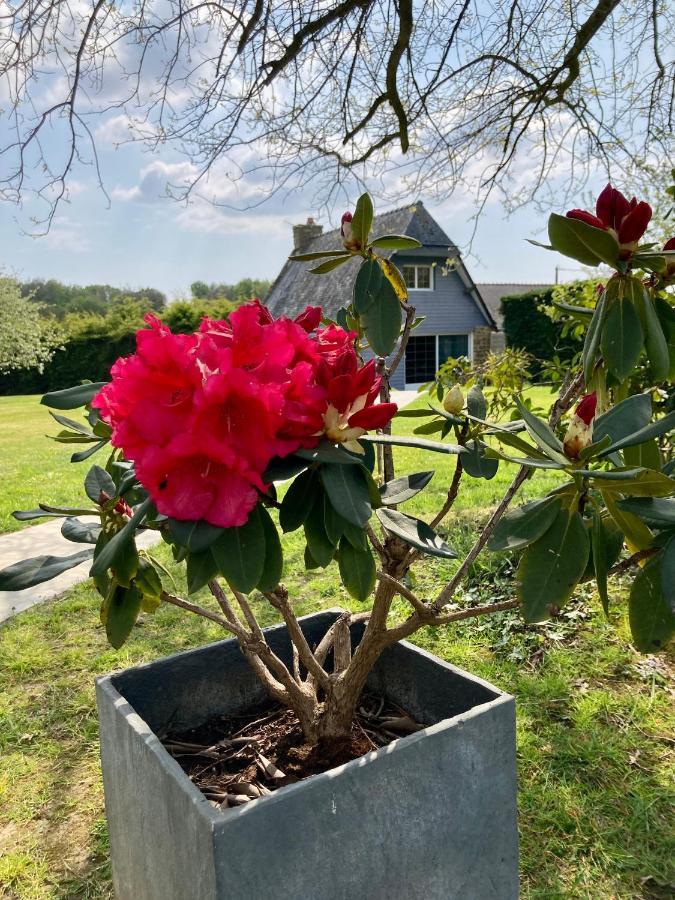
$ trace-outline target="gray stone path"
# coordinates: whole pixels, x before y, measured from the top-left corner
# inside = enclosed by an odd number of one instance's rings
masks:
[[[67,556],[86,548],[85,545],[72,543],[62,537],[60,531],[63,519],[51,519],[44,523],[28,527],[20,531],[0,536],[0,570],[25,558],[44,555]],[[91,563],[87,561],[44,584],[16,592],[0,591],[0,622],[25,609],[61,594],[76,584],[86,579]],[[392,391],[392,400],[402,408],[412,402],[419,396],[415,390],[408,391]],[[139,537],[139,546],[148,547],[160,540],[156,534],[148,533]]]

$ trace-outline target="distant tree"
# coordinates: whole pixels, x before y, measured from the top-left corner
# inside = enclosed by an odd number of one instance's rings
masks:
[[[85,313],[105,315],[109,312],[113,303],[123,299],[130,298],[144,304],[146,310],[151,309],[160,312],[166,304],[166,296],[160,291],[151,287],[143,288],[133,291],[104,284],[80,285],[66,285],[55,279],[44,280],[37,279],[21,284],[21,294],[40,304],[59,320],[71,313]]]
[[[18,282],[12,278],[0,277],[0,374],[5,374],[14,370],[35,368],[42,372],[45,365],[52,357],[56,348],[61,345],[64,335],[53,319],[42,316],[40,306],[27,297],[23,296]]]
[[[203,281],[196,281],[191,284],[191,293],[193,298],[198,299],[205,299],[209,297],[209,286]]]

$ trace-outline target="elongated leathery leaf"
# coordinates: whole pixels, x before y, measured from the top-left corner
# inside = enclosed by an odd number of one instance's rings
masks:
[[[644,337],[639,317],[631,300],[625,295],[614,298],[608,307],[600,342],[601,352],[609,370],[619,382],[625,381],[634,370],[643,347]]]
[[[304,524],[305,537],[312,557],[320,567],[326,567],[331,561],[335,552],[335,545],[328,536],[325,524],[324,511],[324,499],[323,492],[318,492],[314,504]]]
[[[0,591],[17,591],[32,587],[36,585],[52,579],[70,569],[91,558],[93,554],[93,549],[87,549],[73,555],[65,557],[58,557],[50,555],[44,555],[22,560],[0,571]]]
[[[401,311],[400,302],[393,287],[388,279],[384,278],[381,282],[377,298],[361,315],[361,319],[367,338],[374,353],[380,356],[388,356],[393,350],[398,340],[401,326]]]
[[[349,522],[357,526],[363,527],[370,517],[372,511],[370,495],[365,472],[361,467],[328,464],[321,467],[321,478],[330,502],[340,515]]]
[[[135,531],[142,523],[146,517],[152,501],[147,499],[137,507],[132,517],[118,533],[104,545],[95,557],[90,573],[91,578],[103,574],[109,568],[114,567],[118,557],[125,552],[127,546],[133,539]]]
[[[637,394],[629,397],[615,405],[595,420],[593,431],[593,439],[596,443],[607,435],[611,437],[613,443],[638,431],[649,424],[652,414],[652,402],[649,394]]]
[[[411,498],[424,489],[434,475],[434,471],[425,471],[404,476],[383,484],[380,488],[381,503],[388,506],[402,503]]]
[[[349,593],[355,600],[362,602],[368,599],[374,587],[376,578],[376,569],[373,557],[369,548],[357,549],[344,537],[340,540],[339,551],[339,569],[342,582]]]
[[[250,514],[245,525],[223,529],[220,537],[212,544],[211,549],[219,571],[233,587],[244,593],[248,593],[256,587],[262,577],[265,557],[265,535],[258,506]]]
[[[529,545],[539,538],[550,528],[561,509],[561,500],[559,496],[552,496],[539,500],[535,500],[509,512],[498,523],[487,544],[489,551],[517,550]]]
[[[96,544],[99,535],[101,531],[101,526],[99,522],[83,522],[76,518],[72,517],[64,518],[61,528],[61,532],[64,537],[71,542],[80,543]]]
[[[426,522],[391,509],[383,508],[375,511],[383,527],[400,539],[429,555],[450,559],[457,559],[457,554]]]
[[[213,525],[203,520],[185,521],[170,518],[166,520],[165,526],[172,540],[194,553],[198,553],[211,546],[224,530],[220,527]]]
[[[554,609],[559,609],[566,603],[585,570],[589,553],[589,538],[581,516],[576,510],[562,507],[550,528],[524,551],[517,572],[517,593],[523,605],[523,611],[526,621],[533,622],[542,621],[549,617]]]
[[[630,497],[616,501],[617,505],[623,510],[635,514],[650,526],[659,529],[675,528],[675,498],[656,498],[648,496],[646,497]]]
[[[353,294],[353,303],[356,313],[361,315],[366,313],[378,299],[385,279],[381,268],[375,260],[368,259],[363,262],[358,272],[354,283]]]
[[[614,236],[607,231],[594,227],[580,220],[570,218],[553,213],[549,218],[548,227],[549,239],[552,245],[557,251],[586,265],[597,266],[601,261],[613,267],[619,258],[619,246]]]
[[[186,559],[187,586],[189,595],[195,593],[207,584],[218,572],[218,568],[210,548],[195,552],[188,552]]]
[[[259,511],[265,539],[265,554],[263,570],[257,586],[259,590],[264,592],[274,590],[281,580],[283,568],[283,552],[277,529],[267,509],[261,505]]]
[[[593,507],[593,513],[590,532],[591,545],[593,565],[598,591],[605,615],[609,613],[609,603],[607,587],[607,576],[608,568],[606,538],[601,516],[597,509]]]
[[[279,516],[281,528],[285,532],[293,531],[301,526],[308,516],[313,505],[316,493],[320,486],[318,472],[314,469],[304,471],[298,475],[289,487],[282,501]]]
[[[630,278],[627,287],[627,295],[631,298],[640,319],[644,333],[644,340],[651,371],[654,380],[658,382],[667,378],[670,366],[669,352],[667,340],[655,309],[653,300],[639,279]]]
[[[639,430],[616,441],[601,454],[601,456],[607,456],[612,453],[625,447],[634,446],[656,437],[667,434],[675,429],[675,410],[652,423],[647,425]]]
[[[99,382],[95,383],[89,383],[45,394],[41,399],[42,404],[54,409],[67,410],[79,408],[90,402],[97,393],[105,386],[106,382]]]
[[[129,636],[138,617],[142,602],[142,594],[134,585],[127,588],[117,585],[112,588],[112,595],[105,602],[103,615],[108,641],[115,649],[119,649],[125,642]]]
[[[664,547],[662,552],[661,577],[661,587],[663,595],[673,616],[675,616],[675,534],[673,534]]]
[[[86,494],[93,502],[97,503],[101,502],[101,494],[104,494],[109,499],[115,497],[117,493],[115,484],[110,474],[104,469],[97,465],[93,465],[87,474],[84,481],[84,486]]]
[[[634,646],[641,652],[652,653],[662,648],[675,632],[675,616],[669,607],[662,590],[662,559],[660,554],[648,560],[644,567],[637,574],[632,586],[629,598],[629,620]]]
[[[582,360],[585,384],[588,386],[592,378],[596,359],[600,345],[600,341],[606,313],[607,297],[603,294],[598,301],[585,336],[582,354]]]

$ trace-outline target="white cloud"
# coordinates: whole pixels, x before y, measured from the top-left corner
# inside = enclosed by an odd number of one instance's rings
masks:
[[[71,253],[87,253],[93,248],[93,243],[88,235],[84,231],[82,224],[65,215],[55,217],[48,233],[34,239],[42,242],[51,249]]]

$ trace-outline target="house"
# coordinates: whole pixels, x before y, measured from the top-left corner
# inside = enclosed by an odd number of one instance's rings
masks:
[[[491,339],[491,349],[496,352],[504,349],[505,343],[505,336],[503,330],[503,316],[502,301],[504,297],[516,296],[533,292],[547,290],[552,285],[541,283],[481,283],[476,285],[497,326],[498,331],[493,333]]]
[[[394,234],[408,235],[420,241],[421,247],[411,250],[381,253],[393,259],[407,283],[410,303],[424,320],[410,338],[404,360],[392,378],[392,386],[400,389],[413,387],[431,380],[442,363],[449,357],[467,356],[477,362],[485,358],[490,349],[491,335],[498,330],[496,321],[465,266],[457,248],[420,201],[376,216],[372,228],[373,235]],[[339,308],[350,303],[354,281],[360,262],[356,257],[327,275],[319,276],[311,273],[308,263],[287,261],[271,288],[265,302],[274,315],[294,316],[308,305],[321,305],[326,316],[334,318]],[[343,249],[339,229],[324,233],[323,227],[309,218],[306,223],[292,227],[294,253]]]

